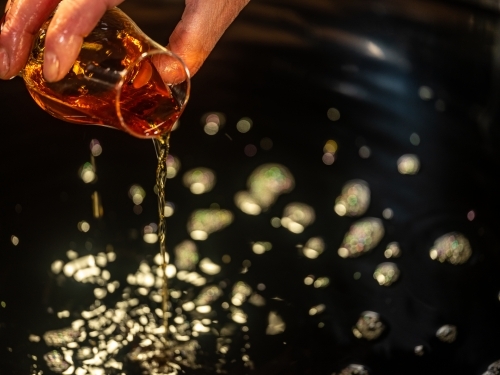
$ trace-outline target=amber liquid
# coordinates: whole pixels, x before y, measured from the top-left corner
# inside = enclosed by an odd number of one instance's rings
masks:
[[[30,93],[39,106],[52,115],[62,120],[80,124],[96,124],[126,130],[138,137],[157,137],[170,131],[181,112],[181,106],[174,98],[170,87],[164,83],[150,56],[136,64],[142,53],[152,50],[151,42],[145,38],[131,21],[121,18],[123,14],[111,11],[107,12],[96,28],[85,40],[77,60],[65,78],[58,82],[50,83],[43,78],[42,69],[46,26],[50,20],[42,28],[37,37],[28,62],[23,72],[23,77]],[[117,102],[117,89],[123,81],[120,97]],[[121,114],[122,122],[117,112],[117,103]]]
[[[166,219],[164,213],[166,201],[165,194],[165,186],[167,179],[167,160],[169,152],[169,146],[170,132],[161,137],[154,140],[156,149],[158,162],[156,174],[156,184],[158,191],[158,206],[159,220],[158,231],[160,246],[160,252],[162,259],[162,275],[163,279],[162,292],[162,303],[163,323],[165,330],[164,338],[167,343],[168,331],[168,298],[169,294],[168,287],[168,279],[166,273],[167,262],[166,233]]]

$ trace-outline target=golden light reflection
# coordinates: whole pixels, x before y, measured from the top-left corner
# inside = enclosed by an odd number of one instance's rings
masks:
[[[176,157],[170,154],[169,154],[167,158],[167,178],[170,179],[174,178],[178,173],[179,172],[181,167],[180,160]]]
[[[252,293],[252,288],[247,284],[241,281],[238,281],[233,287],[232,292],[232,296],[231,301],[233,305],[237,306],[241,306]]]
[[[202,194],[208,192],[212,190],[215,184],[216,180],[214,171],[208,168],[198,167],[199,168],[192,169],[188,171],[184,174],[183,181],[184,185],[189,188],[192,193],[197,195]]]
[[[357,179],[359,180],[351,180],[346,183],[342,189],[341,195],[337,197],[334,208],[335,212],[340,216],[346,216],[355,217],[363,215],[368,209],[370,202],[370,190],[368,185],[365,181]]]
[[[350,227],[349,231],[345,236],[342,244],[338,251],[339,256],[343,258],[353,257],[357,257],[371,250],[378,245],[385,233],[382,221],[377,218],[366,218],[359,220]]]
[[[400,273],[399,269],[396,264],[390,262],[386,262],[378,265],[373,275],[374,279],[382,286],[389,286],[398,280]]]
[[[444,325],[438,329],[436,333],[436,337],[443,342],[450,343],[454,342],[456,340],[457,334],[457,327],[453,325]]]
[[[90,229],[90,224],[88,222],[84,221],[80,221],[77,225],[78,230],[82,232],[88,232]]]
[[[217,133],[225,124],[226,119],[224,113],[215,112],[213,113],[209,113],[205,114],[202,118],[202,123],[204,123],[204,129],[205,133],[209,135],[213,135]]]
[[[135,184],[130,187],[128,194],[129,196],[132,200],[135,205],[140,205],[146,197],[146,193],[144,189],[139,185]]]
[[[384,256],[389,259],[390,258],[397,258],[401,256],[401,250],[398,242],[392,242],[388,244],[385,251],[384,252]]]
[[[329,108],[327,112],[327,117],[332,121],[338,121],[340,118],[340,111],[336,108],[332,108],[334,107],[330,108]]]
[[[270,242],[264,241],[260,241],[258,242],[254,242],[252,245],[252,250],[254,253],[259,255],[271,250],[272,249],[272,245]]]
[[[221,230],[232,223],[233,219],[233,215],[230,211],[222,209],[201,209],[193,212],[188,221],[187,228],[193,240],[207,240],[209,234]]]
[[[338,375],[369,375],[369,371],[363,366],[358,364],[351,364],[339,371]]]
[[[253,215],[257,215],[262,211],[266,211],[276,200],[280,195],[289,192],[293,189],[295,183],[293,177],[288,169],[282,165],[278,164],[263,164],[252,172],[247,181],[248,191],[237,193],[235,197],[235,204],[244,212]]]
[[[241,133],[247,133],[251,128],[253,124],[253,122],[251,119],[247,117],[243,117],[237,122],[236,126],[237,130]]]
[[[61,373],[69,368],[70,366],[64,359],[63,355],[57,351],[54,350],[44,355],[44,359],[46,363],[50,370],[57,373]]]
[[[430,251],[430,255],[431,259],[440,261],[441,263],[448,262],[455,265],[463,264],[468,261],[472,254],[472,250],[469,241],[463,234],[456,232],[451,232],[440,237],[435,241],[433,246]]]
[[[17,246],[19,243],[19,238],[17,236],[13,235],[11,237],[11,243],[15,246]]]
[[[100,156],[102,152],[102,147],[100,143],[97,139],[92,139],[92,141],[90,143],[90,148],[91,152],[94,157]]]
[[[174,248],[175,258],[175,264],[179,270],[185,270],[189,271],[194,269],[198,263],[199,259],[198,251],[195,243],[189,240],[185,240],[179,244]]]
[[[385,326],[382,322],[378,313],[370,311],[364,311],[360,316],[355,326],[352,330],[354,335],[358,338],[363,338],[369,340],[373,340],[377,338],[382,334],[385,329]]]
[[[330,281],[328,277],[319,277],[319,278],[315,280],[313,285],[314,285],[315,288],[322,288],[327,287],[330,283]]]
[[[93,165],[87,161],[80,169],[79,173],[80,177],[84,183],[89,183],[93,182],[96,178],[95,170]]]
[[[419,159],[416,155],[412,154],[405,154],[398,159],[397,164],[399,173],[406,175],[413,175],[417,174],[420,169],[420,163]]]
[[[304,284],[307,285],[312,285],[314,282],[315,277],[311,275],[310,275],[304,278]]]
[[[314,209],[310,206],[306,204],[302,203],[295,202],[289,204],[285,206],[283,216],[281,220],[281,225],[289,230],[290,232],[298,234],[303,232],[306,227],[312,224],[315,220],[315,214]]]
[[[269,335],[276,335],[284,332],[286,328],[286,324],[279,314],[275,311],[271,311],[268,316],[268,325],[266,329],[266,334]]]
[[[311,259],[315,259],[324,252],[325,246],[325,244],[322,238],[318,237],[311,237],[306,243],[302,249],[303,254],[308,258]]]
[[[53,262],[51,266],[51,271],[55,274],[59,274],[62,270],[62,266],[63,268],[64,262],[61,260],[57,260]]]
[[[257,215],[261,213],[262,209],[258,202],[249,192],[245,191],[241,191],[235,194],[234,200],[237,207],[242,211],[247,214],[252,215]]]
[[[309,314],[311,316],[316,315],[321,313],[324,312],[324,311],[326,307],[324,304],[321,304],[314,306],[311,308],[310,307]]]
[[[69,277],[73,276],[77,271],[90,267],[90,268],[95,267],[95,260],[94,256],[90,255],[88,255],[71,261],[65,264],[63,268],[63,271],[66,276]]]
[[[202,306],[209,305],[215,301],[223,295],[223,294],[222,290],[217,286],[213,285],[212,286],[208,286],[204,288],[196,298],[195,297],[194,304],[197,306]]]
[[[199,266],[202,272],[209,275],[215,275],[221,272],[221,266],[218,265],[213,262],[209,258],[205,258],[200,261]]]
[[[245,314],[243,310],[238,308],[232,307],[231,310],[231,317],[234,322],[241,324],[245,324],[247,321],[247,314]]]

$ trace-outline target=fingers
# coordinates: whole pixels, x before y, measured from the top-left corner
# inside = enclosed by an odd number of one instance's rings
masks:
[[[170,37],[169,44],[170,49],[184,61],[193,75],[197,72],[222,35],[239,13],[250,0],[186,0],[186,7],[181,20],[177,25]]]
[[[0,79],[7,79],[11,78],[20,72],[24,67],[27,61],[32,45],[34,37],[42,25],[56,7],[60,0],[16,0],[8,3],[6,8],[8,11],[5,16],[5,20],[0,35]]]
[[[60,4],[51,22],[46,36],[44,62],[44,69],[43,71],[45,79],[50,82],[59,80],[63,78],[71,68],[77,57],[81,47],[84,37],[90,33],[107,10],[119,4],[124,0],[63,0]]]

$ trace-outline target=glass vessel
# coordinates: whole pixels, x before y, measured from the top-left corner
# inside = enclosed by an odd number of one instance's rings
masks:
[[[78,57],[67,75],[59,82],[47,82],[43,76],[43,60],[46,32],[52,16],[46,21],[36,36],[35,41],[26,66],[20,74],[24,80],[31,95],[38,105],[54,117],[70,122],[81,124],[96,124],[121,129],[139,138],[155,138],[168,132],[181,114],[189,97],[190,81],[188,69],[182,61],[170,51],[147,37],[129,17],[118,8],[114,8],[107,11],[94,29],[84,40]]]

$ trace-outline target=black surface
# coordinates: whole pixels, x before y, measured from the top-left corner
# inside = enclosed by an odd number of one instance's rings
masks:
[[[218,262],[223,254],[232,255],[232,263],[224,270],[227,280],[246,279],[250,284],[265,283],[268,306],[251,314],[250,327],[256,327],[250,352],[260,374],[330,374],[353,362],[365,365],[375,374],[482,374],[490,363],[500,358],[498,218],[498,152],[499,16],[472,6],[422,1],[253,1],[221,41],[193,82],[192,100],[172,138],[172,153],[181,159],[182,172],[199,165],[216,170],[218,183],[211,193],[194,197],[182,184],[180,175],[168,183],[168,196],[176,205],[176,213],[169,221],[169,246],[189,238],[184,225],[192,210],[216,203],[236,214],[234,224],[199,245],[200,252]],[[0,187],[0,300],[8,304],[0,310],[0,374],[28,374],[27,354],[34,349],[26,337],[65,325],[46,310],[85,309],[90,289],[72,289],[76,284],[58,286],[50,271],[50,262],[63,257],[71,242],[84,254],[84,243],[91,237],[95,251],[113,243],[121,261],[114,266],[117,275],[133,272],[143,257],[156,253],[156,248],[129,237],[129,232],[155,220],[156,204],[152,190],[156,158],[150,141],[135,139],[119,131],[61,123],[37,108],[19,78],[0,84],[1,127],[0,165],[2,176]],[[345,181],[357,177],[369,182],[373,199],[366,216],[380,217],[387,206],[394,210],[394,219],[384,221],[386,236],[375,250],[361,258],[344,260],[336,252],[353,219],[338,217],[331,208]],[[269,211],[253,218],[241,212],[233,202],[234,193],[244,189],[250,172],[267,161],[287,165],[297,181],[295,190],[281,197]],[[153,39],[164,42],[183,9],[181,2],[130,1],[122,7]],[[465,265],[455,266],[431,261],[427,253],[436,238],[450,231],[462,231],[472,243],[473,255]],[[268,224],[291,201],[304,202],[316,208],[316,222],[298,236]],[[381,288],[371,276],[377,264],[384,261],[383,246],[392,241],[399,241],[404,253],[396,262],[402,271],[401,281],[389,288]],[[387,334],[373,342],[357,340],[350,330],[363,310],[378,311],[389,326]],[[78,178],[78,168],[89,159],[88,143],[95,137],[104,147],[97,161],[99,182],[89,187]],[[299,256],[295,246],[313,236],[323,236],[328,247],[316,262]],[[215,136],[206,136],[200,124],[201,115],[210,111],[224,112],[227,125]],[[423,167],[415,177],[398,174],[395,161],[404,153],[417,153]],[[288,323],[282,336],[265,337],[267,310],[277,309]],[[135,215],[126,191],[135,182],[148,189],[142,215]],[[448,345],[435,339],[435,330],[445,323],[458,326],[458,341]],[[91,218],[90,194],[95,190],[101,192],[106,216],[99,222]],[[329,138],[339,143],[338,158],[332,166],[322,164],[322,148]],[[303,278],[311,274],[331,277],[330,287],[320,290],[304,286]],[[273,243],[273,251],[259,257],[249,250],[251,241],[267,240]],[[251,117],[255,126],[246,135],[236,131],[235,124],[243,116]],[[321,317],[308,317],[308,308],[322,302],[328,307]],[[433,88],[434,98],[424,102],[417,93],[421,85]],[[334,123],[325,116],[329,107],[339,108],[341,119]],[[87,235],[78,231],[76,224],[85,218],[93,228]],[[246,144],[255,144],[259,151],[251,159],[242,152]],[[239,275],[239,266],[245,258],[253,262],[248,274]],[[267,152],[258,146],[262,137],[272,138],[273,148]],[[357,152],[363,144],[371,148],[371,157],[363,160]],[[411,133],[418,133],[422,142],[416,147],[409,142]],[[414,347],[423,344],[426,354],[416,357]],[[14,233],[21,241],[15,248],[9,240]],[[436,100],[445,102],[445,111],[436,110]],[[477,214],[472,222],[466,218],[470,209]],[[353,273],[361,272],[361,280],[354,280]],[[319,321],[326,323],[323,329],[316,328]],[[284,302],[270,300],[278,295]]]

